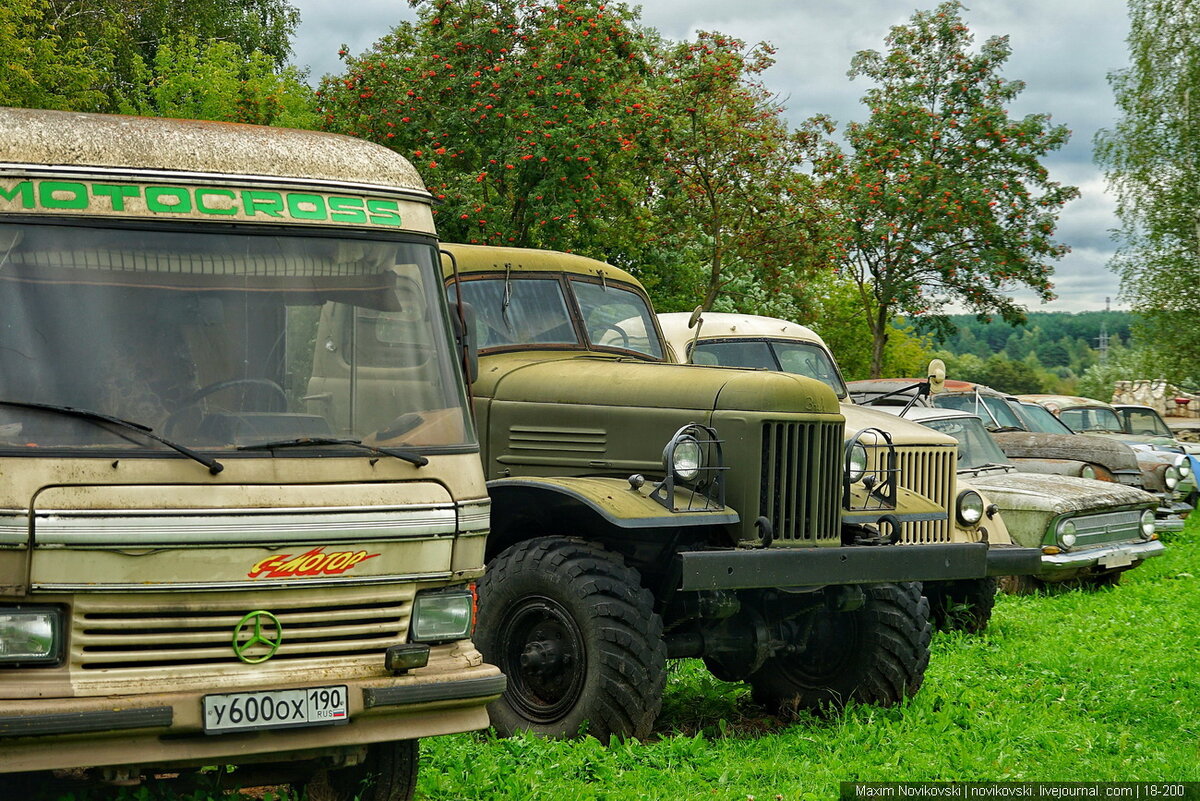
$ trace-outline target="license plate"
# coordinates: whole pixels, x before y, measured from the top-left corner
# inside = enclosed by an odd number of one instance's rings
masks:
[[[1099,560],[1100,565],[1107,568],[1123,567],[1132,564],[1132,556],[1125,552],[1115,552],[1104,557]]]
[[[204,696],[202,700],[205,732],[210,733],[340,724],[348,721],[348,690],[345,685],[313,688],[236,693]]]

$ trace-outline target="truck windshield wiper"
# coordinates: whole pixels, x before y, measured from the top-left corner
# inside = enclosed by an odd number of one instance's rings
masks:
[[[148,438],[158,442],[203,465],[214,475],[222,472],[224,466],[216,460],[198,453],[187,447],[153,433],[153,429],[146,425],[90,410],[67,406],[0,399],[0,405],[11,407],[51,411],[89,420],[106,422],[128,430],[135,431]]]
[[[264,450],[311,446],[330,445],[346,445],[360,448],[372,453],[390,456],[409,462],[419,467],[427,465],[429,461],[425,456],[409,451],[391,448],[384,448],[368,445],[357,439],[325,437],[304,437],[291,439],[266,442],[240,446],[236,450]]]

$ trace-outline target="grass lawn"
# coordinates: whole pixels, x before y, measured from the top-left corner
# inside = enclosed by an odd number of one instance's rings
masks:
[[[742,685],[716,682],[697,660],[680,663],[673,672],[654,739],[605,747],[595,741],[559,742],[463,735],[425,740],[418,797],[425,799],[835,799],[840,781],[950,780],[1077,781],[1199,781],[1200,770],[1200,519],[1194,519],[1185,533],[1173,535],[1166,554],[1127,574],[1119,587],[1091,592],[1069,591],[1030,597],[1001,597],[985,635],[934,634],[932,662],[919,695],[901,708],[853,707],[832,720],[810,718],[788,725],[764,716]]]

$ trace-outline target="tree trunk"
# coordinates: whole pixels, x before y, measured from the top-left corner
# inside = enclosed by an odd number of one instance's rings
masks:
[[[888,329],[890,318],[890,309],[882,304],[877,310],[875,318],[869,322],[873,338],[870,374],[871,378],[883,378],[883,365],[886,345],[889,338]]]

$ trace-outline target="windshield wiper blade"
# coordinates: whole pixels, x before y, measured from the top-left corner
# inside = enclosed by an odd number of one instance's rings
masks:
[[[394,457],[411,463],[418,467],[426,466],[429,462],[427,457],[414,452],[391,448],[384,448],[368,445],[357,439],[326,437],[302,437],[290,439],[274,441],[238,446],[237,450],[264,450],[323,445],[346,445],[360,448],[369,452]]]
[[[67,406],[0,399],[0,405],[18,408],[52,411],[85,419],[106,422],[130,430],[135,431],[148,438],[154,440],[203,465],[214,475],[223,471],[224,466],[216,460],[205,456],[185,446],[155,434],[152,428],[143,424],[112,416],[91,410]]]

